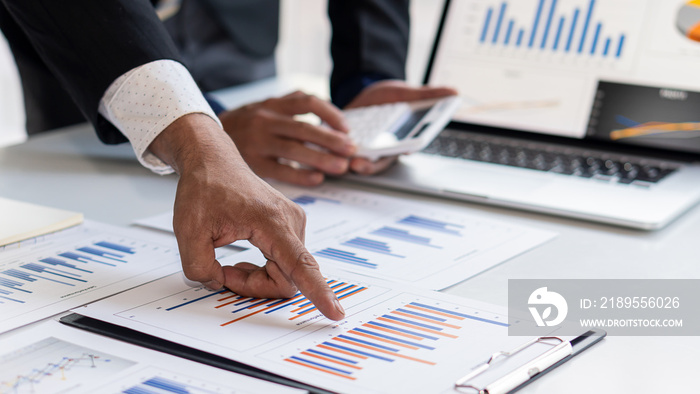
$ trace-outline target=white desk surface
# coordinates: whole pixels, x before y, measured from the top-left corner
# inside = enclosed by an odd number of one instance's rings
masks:
[[[555,240],[448,289],[448,293],[502,305],[507,305],[507,279],[515,278],[700,278],[700,249],[697,244],[700,233],[700,207],[695,208],[663,230],[652,232],[643,232],[525,212],[384,190],[336,180],[332,182],[349,187],[464,209],[477,209],[493,218],[555,231],[560,234]],[[107,146],[101,144],[89,126],[81,125],[37,136],[20,145],[0,149],[0,196],[81,212],[88,218],[117,225],[127,225],[136,219],[172,210],[177,179],[176,175],[158,176],[139,166],[129,145]],[[700,390],[700,358],[695,353],[700,351],[700,337],[608,337],[602,342],[521,391],[525,393],[607,393],[638,392],[643,393],[676,391],[693,392]],[[277,94],[290,90],[295,82],[282,84],[266,82],[268,86],[260,90],[255,98],[263,98],[265,89],[271,89],[267,94]],[[225,92],[228,104],[242,102],[236,93],[242,91],[250,98],[248,90],[234,90]]]

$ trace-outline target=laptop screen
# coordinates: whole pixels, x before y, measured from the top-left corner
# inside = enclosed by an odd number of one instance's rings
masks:
[[[463,105],[453,118],[456,122],[474,124],[581,139],[588,138],[660,148],[700,153],[700,0],[447,0],[426,79],[427,84],[456,86],[463,99]]]

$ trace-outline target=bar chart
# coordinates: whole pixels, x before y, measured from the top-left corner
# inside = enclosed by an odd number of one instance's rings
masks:
[[[432,289],[441,289],[477,273],[481,270],[499,262],[506,255],[520,252],[550,238],[553,234],[547,234],[453,210],[443,210],[382,196],[355,191],[347,191],[328,186],[307,190],[284,185],[280,190],[303,208],[307,216],[306,244],[309,250],[322,267],[331,267],[362,274],[408,282]]]
[[[127,289],[139,275],[164,275],[179,269],[179,256],[176,249],[171,246],[152,242],[146,237],[139,239],[141,232],[131,235],[131,231],[97,224],[89,223],[83,226],[35,244],[0,253],[0,321],[0,329],[54,314],[71,307],[73,302],[94,297],[100,298],[106,287],[117,284]],[[156,273],[160,269],[166,270],[163,274]]]
[[[428,303],[410,302],[388,313],[377,316],[373,319],[349,330],[288,357],[284,361],[315,371],[354,381],[368,363],[368,369],[373,367],[372,362],[385,363],[393,363],[408,362],[434,366],[438,364],[431,356],[431,352],[442,346],[450,346],[450,340],[458,339],[462,335],[468,335],[467,330],[463,330],[465,321],[478,322],[507,328],[508,324],[497,316],[493,318],[484,318],[474,314],[467,314],[450,309],[435,306]]]
[[[80,314],[222,356],[258,368],[335,392],[444,392],[452,388],[454,380],[498,350],[506,350],[522,344],[524,338],[508,336],[509,324],[519,324],[517,319],[509,321],[504,308],[442,293],[422,290],[397,283],[349,273],[332,272],[328,282],[338,296],[346,312],[344,319],[333,321],[323,318],[300,295],[284,300],[242,298],[227,291],[212,291],[202,288],[191,288],[177,275],[169,276],[95,303],[80,310]],[[256,262],[251,251],[246,251],[237,260]],[[143,382],[151,377],[143,374]]]
[[[597,8],[605,5],[602,0],[569,1],[565,0],[533,0],[528,2],[512,1],[489,2],[485,9],[478,30],[478,41],[482,45],[516,48],[527,50],[546,51],[583,56],[593,56],[603,58],[620,58],[625,55],[629,32],[625,26],[616,18],[611,18],[609,13],[597,12]],[[524,12],[526,6],[529,12]]]
[[[211,291],[203,287],[189,288],[172,295],[130,310],[120,315],[125,318],[150,324],[161,324],[166,323],[188,336],[216,338],[230,336],[228,346],[242,350],[256,347],[277,335],[284,335],[303,328],[318,320],[322,320],[323,316],[309,300],[299,292],[290,298],[286,299],[245,297],[229,290]],[[358,283],[329,278],[327,283],[346,310],[388,291],[382,288],[370,288]],[[189,320],[195,315],[199,323],[195,325],[181,325],[180,321]],[[175,286],[180,279],[176,276],[167,278]]]

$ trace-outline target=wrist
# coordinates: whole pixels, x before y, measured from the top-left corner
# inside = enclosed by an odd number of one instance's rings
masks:
[[[217,122],[207,115],[199,113],[191,113],[183,116],[174,121],[156,137],[149,147],[150,151],[160,159],[169,165],[179,174],[192,171],[196,168],[204,166],[209,162],[225,159],[231,162],[235,162],[237,157],[240,157],[236,148],[232,141],[218,124]]]

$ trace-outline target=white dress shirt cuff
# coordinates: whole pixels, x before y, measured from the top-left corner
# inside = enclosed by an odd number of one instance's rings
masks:
[[[103,116],[125,135],[130,142],[140,163],[154,172],[161,174],[171,174],[174,170],[147,149],[161,132],[177,119],[190,113],[202,113],[208,115],[221,126],[219,119],[214,113],[188,71],[181,63],[171,60],[159,60],[138,67],[117,78],[106,91],[99,105],[99,113]]]

